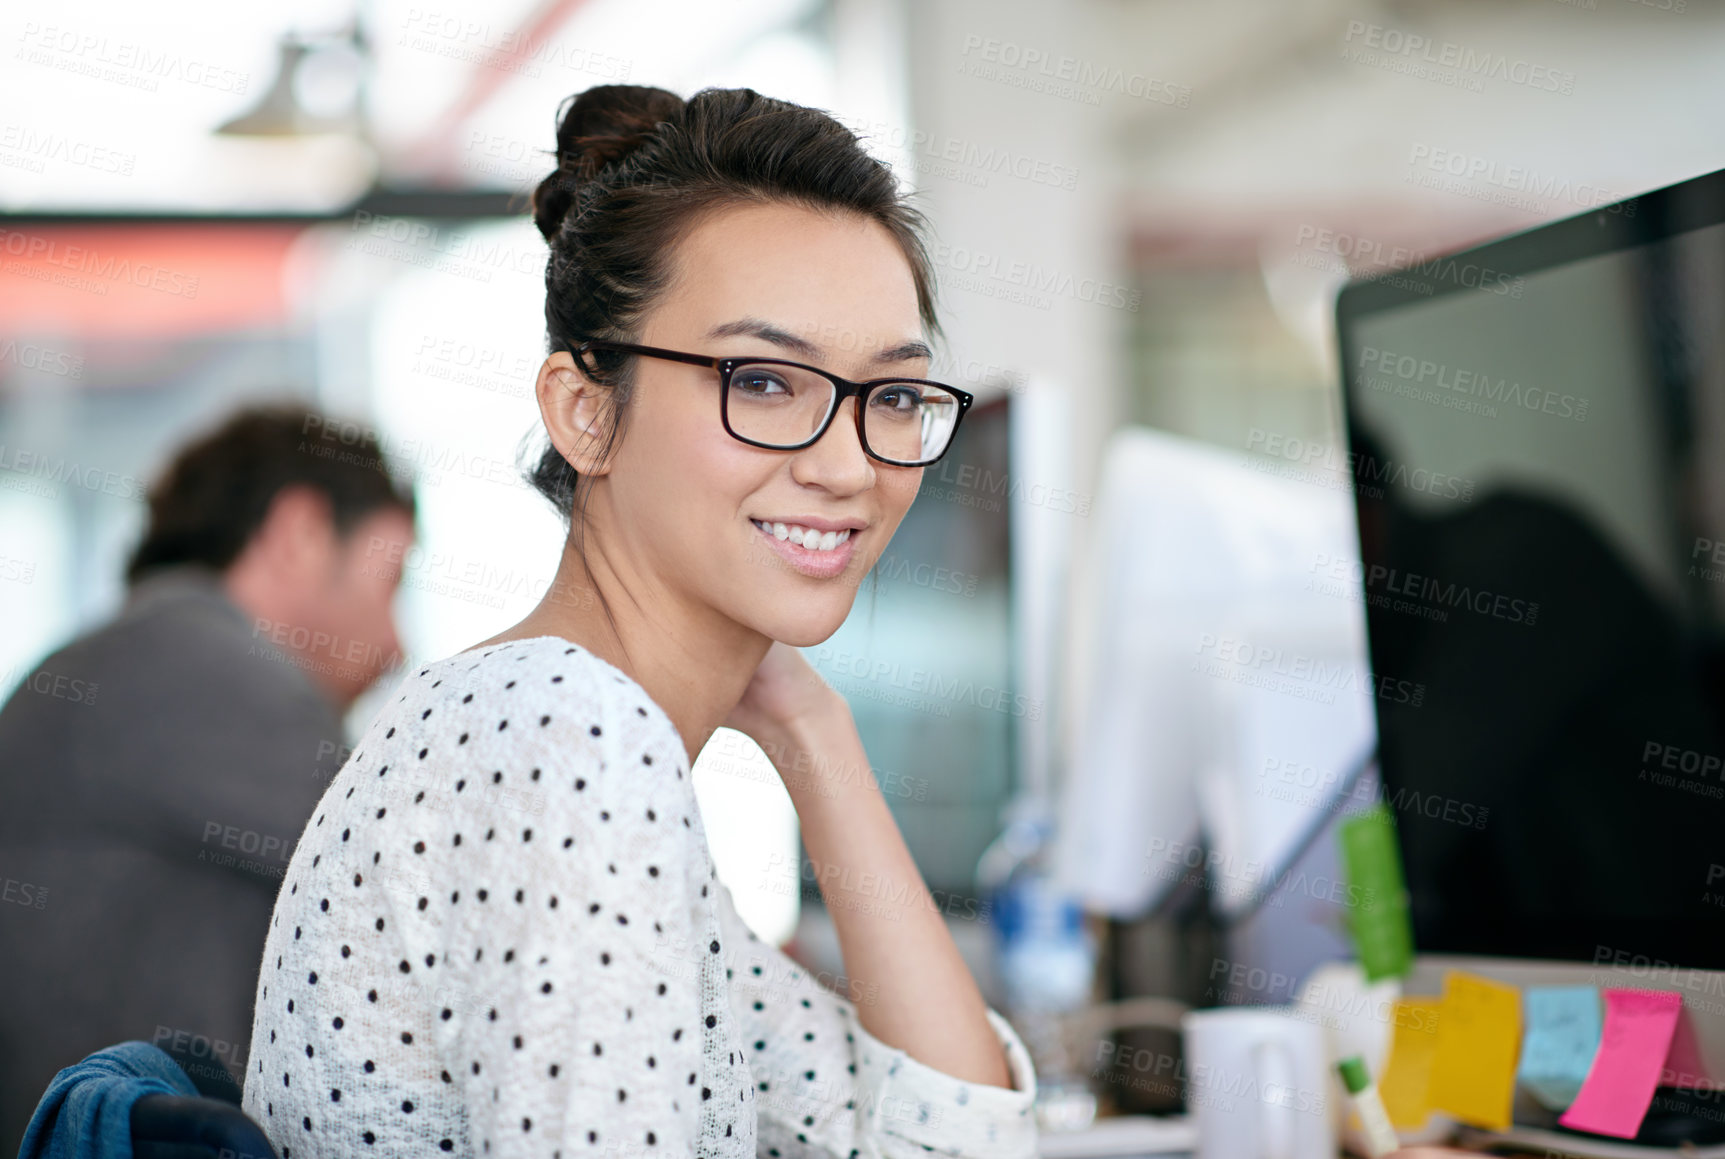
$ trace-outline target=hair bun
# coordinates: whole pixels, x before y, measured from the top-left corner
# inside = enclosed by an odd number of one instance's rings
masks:
[[[663,122],[682,112],[686,101],[668,90],[651,86],[629,85],[597,85],[565,100],[557,133],[558,168],[538,184],[531,201],[535,223],[547,241],[555,236],[580,184],[593,179],[604,166],[620,160],[641,146]]]

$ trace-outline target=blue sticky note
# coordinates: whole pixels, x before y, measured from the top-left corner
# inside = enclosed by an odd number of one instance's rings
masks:
[[[1590,986],[1547,986],[1526,988],[1523,993],[1525,1031],[1516,1080],[1540,1102],[1554,1111],[1565,1111],[1574,1100],[1588,1074],[1599,1045],[1602,1029],[1601,999],[1597,988]]]

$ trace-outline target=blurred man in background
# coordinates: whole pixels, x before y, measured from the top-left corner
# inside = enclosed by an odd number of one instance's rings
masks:
[[[230,1075],[243,1076],[262,946],[283,871],[316,803],[347,756],[340,719],[359,694],[401,661],[391,603],[413,535],[414,499],[391,479],[373,436],[330,439],[331,422],[296,406],[246,409],[180,452],[151,490],[149,525],[129,564],[127,601],[116,617],[52,653],[0,708],[0,882],[10,902],[0,920],[0,1152],[12,1152],[53,1074],[96,1050],[131,1038],[150,1041],[175,1055],[204,1093],[239,1097]]]

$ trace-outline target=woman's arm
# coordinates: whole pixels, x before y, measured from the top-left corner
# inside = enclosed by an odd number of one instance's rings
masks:
[[[850,985],[868,990],[876,999],[858,1007],[858,1020],[871,1035],[937,1071],[981,1084],[1014,1089],[999,1037],[987,1020],[985,1001],[927,890],[872,773],[848,704],[829,688],[813,707],[791,719],[751,729],[784,780],[800,819],[803,840],[837,932]]]

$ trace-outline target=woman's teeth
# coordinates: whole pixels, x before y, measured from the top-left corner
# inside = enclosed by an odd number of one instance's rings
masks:
[[[789,525],[777,522],[769,524],[759,520],[752,520],[755,526],[781,540],[788,540],[808,550],[819,551],[831,551],[849,538],[851,532],[849,528],[836,532],[819,532],[796,525]]]

